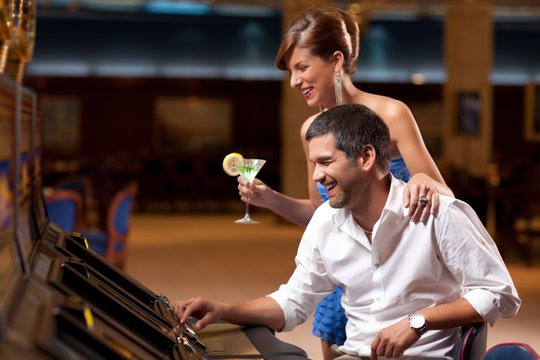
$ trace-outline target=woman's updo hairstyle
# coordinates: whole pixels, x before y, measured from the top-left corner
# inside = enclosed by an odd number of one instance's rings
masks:
[[[319,6],[309,8],[300,14],[293,22],[284,36],[276,58],[276,66],[281,70],[288,71],[285,59],[296,47],[310,50],[312,55],[317,56],[328,62],[332,61],[332,56],[335,51],[341,51],[344,56],[344,64],[343,69],[345,73],[352,75],[356,70],[356,63],[359,52],[359,28],[353,17],[341,9],[329,6]]]

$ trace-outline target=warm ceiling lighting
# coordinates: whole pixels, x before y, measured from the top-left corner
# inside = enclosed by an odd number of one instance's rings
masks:
[[[416,73],[411,76],[411,82],[416,85],[421,85],[425,83],[425,75],[421,73]]]

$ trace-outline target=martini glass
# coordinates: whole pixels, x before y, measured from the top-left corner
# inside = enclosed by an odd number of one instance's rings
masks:
[[[258,159],[244,159],[244,164],[237,167],[241,176],[247,183],[248,190],[250,187],[252,182],[255,178],[261,168],[265,164],[266,160]],[[260,222],[253,219],[249,216],[249,198],[246,200],[245,213],[244,217],[240,219],[235,221],[235,223],[246,224],[257,224]]]

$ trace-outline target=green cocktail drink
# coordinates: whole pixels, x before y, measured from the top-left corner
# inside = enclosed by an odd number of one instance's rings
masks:
[[[238,166],[238,168],[240,175],[247,183],[248,189],[252,182],[266,161],[262,159],[244,159],[244,163]],[[235,221],[235,223],[250,224],[258,224],[259,222],[250,218],[249,213],[249,198],[246,202],[246,207],[245,214],[243,218]]]
[[[244,164],[243,166],[239,166],[238,171],[239,169],[240,175],[240,176],[249,183],[251,183],[254,179],[264,164],[265,163],[258,163],[254,165],[250,165]]]

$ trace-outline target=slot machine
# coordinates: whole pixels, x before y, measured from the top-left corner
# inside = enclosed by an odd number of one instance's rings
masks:
[[[0,77],[0,260],[1,264],[0,269],[0,338],[6,338],[8,334],[8,317],[12,305],[16,300],[17,288],[23,278],[23,266],[15,237],[14,222],[15,211],[14,188],[15,158],[14,151],[15,147],[14,140],[14,99],[13,94],[10,90],[13,86],[7,78]]]
[[[29,279],[21,301],[21,307],[42,310],[20,312],[20,323],[34,323],[41,331],[34,334],[35,346],[58,359],[67,354],[78,354],[83,358],[100,350],[99,358],[123,358],[115,353],[134,358],[178,359],[202,358],[195,348],[190,357],[185,347],[179,346],[179,331],[175,330],[175,324],[168,322],[141,307],[135,307],[112,280],[107,279],[91,266],[63,248],[43,239],[54,235],[66,240],[70,235],[48,220],[41,190],[41,133],[42,121],[34,93],[23,87],[15,88],[15,114],[16,150],[18,161],[16,191],[19,195],[19,205],[16,212],[16,234]],[[86,346],[82,339],[88,339],[90,345],[93,341],[102,345]],[[32,303],[30,299],[43,299],[38,303]],[[73,338],[75,332],[82,337]]]
[[[14,91],[15,123],[15,180],[14,193],[18,193],[14,229],[21,259],[19,269],[24,280],[16,308],[12,308],[13,324],[9,330],[25,341],[2,343],[29,352],[37,358],[72,359],[98,358],[105,359],[231,359],[241,358],[268,359],[307,359],[305,352],[296,346],[280,341],[266,327],[242,327],[229,324],[214,324],[198,334],[189,323],[180,325],[167,298],[154,292],[89,249],[82,234],[66,232],[48,219],[42,193],[41,175],[42,133],[42,115],[33,92],[22,87]]]
[[[198,334],[190,324],[179,324],[167,297],[155,293],[89,249],[83,234],[66,232],[48,218],[42,192],[42,146],[43,124],[42,113],[35,93],[21,85],[25,66],[31,58],[35,33],[35,0],[22,0],[14,3],[13,14],[5,13],[5,2],[0,2],[0,14],[9,15],[0,20],[11,29],[7,32],[15,37],[10,44],[11,60],[15,60],[15,70],[0,74],[0,359],[162,359],[187,360],[210,359],[238,359],[242,358],[282,360],[307,359],[302,349],[279,340],[266,327],[242,327],[224,323],[214,324]]]
[[[198,333],[188,324],[179,324],[166,297],[155,293],[89,249],[83,235],[66,232],[48,219],[42,193],[42,114],[35,93],[21,85],[24,75],[25,65],[31,61],[36,31],[36,1],[32,0],[0,2],[0,34],[2,38],[2,70],[0,74],[0,359],[176,359],[180,360],[217,359],[306,359],[305,351],[280,341],[265,327],[245,328],[224,323],[211,325],[208,331]],[[4,70],[5,60],[9,61]]]
[[[71,256],[64,255],[45,242],[41,242],[35,230],[33,204],[31,184],[40,184],[32,179],[34,160],[32,155],[36,149],[32,149],[32,117],[37,113],[32,109],[34,94],[7,80],[2,84],[1,102],[2,134],[6,139],[2,148],[2,168],[3,190],[1,198],[2,212],[1,252],[2,262],[0,277],[2,288],[0,301],[2,305],[0,324],[1,335],[0,352],[1,358],[56,359],[82,359],[91,358],[114,359],[200,359],[204,357],[182,345],[177,332],[157,326],[141,316],[135,316],[118,303],[111,302],[110,306],[123,316],[121,324],[99,309],[95,302],[91,303],[80,297],[87,289],[84,285],[69,287],[72,267],[84,262]]]
[[[20,196],[16,189],[16,183],[19,179],[17,171],[19,159],[18,149],[20,145],[16,137],[16,132],[19,128],[16,124],[15,105],[16,97],[15,92],[16,84],[8,77],[0,76],[0,359],[17,359],[21,358],[34,359],[47,359],[30,347],[26,347],[23,343],[30,338],[27,334],[19,331],[19,305],[25,291],[28,280],[28,265],[25,261],[22,245],[17,235],[18,230],[17,225]]]

